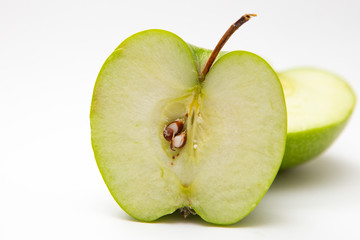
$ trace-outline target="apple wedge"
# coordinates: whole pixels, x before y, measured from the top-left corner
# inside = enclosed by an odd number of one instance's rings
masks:
[[[242,51],[234,51],[221,56],[205,75],[199,72],[200,63],[198,57],[187,43],[174,34],[163,30],[148,30],[133,35],[120,44],[105,62],[98,76],[94,89],[90,116],[92,144],[97,163],[104,180],[113,197],[126,213],[141,221],[153,221],[178,209],[186,216],[190,213],[195,213],[208,222],[219,224],[232,224],[242,219],[257,205],[272,183],[279,169],[285,148],[287,123],[285,101],[281,85],[275,72],[263,59],[253,53]]]
[[[326,71],[313,68],[298,68],[285,71],[278,74],[284,90],[287,107],[288,119],[288,133],[285,153],[281,169],[286,169],[305,162],[319,155],[331,145],[344,128],[354,108],[356,100],[355,94],[349,85],[343,79],[336,75]]]

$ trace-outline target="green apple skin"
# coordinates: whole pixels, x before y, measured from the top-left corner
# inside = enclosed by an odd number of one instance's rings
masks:
[[[284,157],[281,166],[280,170],[285,170],[309,161],[322,153],[332,144],[342,131],[346,125],[348,119],[341,122],[319,128],[307,130],[305,131],[288,133],[287,136],[286,147]]]
[[[288,119],[288,130],[286,148],[283,161],[281,167],[281,171],[309,161],[324,152],[336,139],[345,127],[349,120],[356,103],[356,97],[354,92],[348,84],[342,78],[331,72],[315,68],[297,68],[277,73],[282,83],[285,94],[285,100],[287,101]],[[297,102],[306,102],[308,99],[313,100],[302,104],[306,106],[302,111],[296,112]],[[315,113],[322,113],[312,118],[305,118],[297,123],[298,119],[301,119],[307,115],[311,115]],[[300,92],[304,92],[308,95],[301,95],[292,100],[293,95]],[[297,127],[297,125],[301,125],[305,123],[306,127]],[[308,108],[313,108],[312,112],[307,111]],[[319,122],[317,125],[314,124],[315,120]],[[331,94],[324,94],[324,92],[331,92]]]
[[[301,87],[293,86],[294,79],[294,75],[304,74],[303,78],[311,78],[319,74],[324,78],[334,79],[338,83],[344,87],[339,90],[345,96],[350,98],[348,106],[344,106],[347,110],[340,113],[340,118],[334,120],[330,120],[321,126],[311,127],[297,131],[293,131],[288,127],[287,139],[286,144],[286,148],[282,164],[280,170],[284,170],[306,162],[314,158],[324,152],[336,139],[345,127],[350,117],[355,106],[356,99],[354,91],[351,88],[342,78],[330,72],[324,70],[313,68],[297,68],[277,73],[283,86],[286,101],[291,97],[287,96],[290,87],[295,91],[302,91]],[[198,72],[201,71],[211,53],[211,50],[201,48],[189,44],[197,61]],[[313,92],[313,94],[322,94],[320,90],[313,90],[310,84],[309,89],[304,89],[304,91]],[[290,126],[296,117],[297,116],[289,116],[288,120]],[[289,104],[287,107],[288,111],[292,111],[296,106]],[[324,88],[329,87],[333,85],[326,83],[322,83]],[[318,85],[316,78],[312,79],[314,86]],[[227,52],[220,52],[219,57],[223,56]],[[323,104],[317,106],[320,112]],[[323,117],[325,121],[328,116],[325,115]],[[305,113],[299,113],[300,115]]]
[[[204,220],[210,223],[225,225],[236,223],[245,217],[254,209],[270,187],[280,167],[285,148],[286,138],[286,109],[284,96],[280,82],[274,70],[260,57],[252,53],[241,51],[220,54],[203,82],[199,83],[199,76],[203,65],[206,50],[190,46],[173,33],[161,30],[148,30],[133,35],[120,44],[105,62],[95,83],[91,107],[90,118],[92,145],[96,161],[104,181],[115,200],[129,215],[141,221],[153,221],[180,208],[190,207]],[[174,152],[169,148],[169,144],[163,137],[164,126],[182,115],[187,121],[187,141],[183,148]]]

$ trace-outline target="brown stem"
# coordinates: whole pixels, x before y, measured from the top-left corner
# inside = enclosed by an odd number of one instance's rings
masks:
[[[200,82],[204,82],[206,74],[208,73],[218,54],[227,41],[231,36],[239,27],[245,23],[252,17],[258,16],[255,14],[244,14],[240,19],[230,26],[230,27],[222,37],[211,54],[201,74],[200,78]]]

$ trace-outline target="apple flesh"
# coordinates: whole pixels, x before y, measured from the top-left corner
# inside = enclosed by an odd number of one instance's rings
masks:
[[[291,70],[278,73],[284,91],[287,108],[288,122],[286,148],[283,161],[280,169],[284,170],[309,161],[323,152],[331,145],[343,130],[350,117],[355,106],[356,100],[355,94],[349,85],[340,77],[333,73],[315,68],[296,68]],[[189,44],[197,60],[197,65],[198,69],[202,69],[211,53],[211,50],[200,48]],[[226,52],[220,52],[217,59],[226,54]]]
[[[313,68],[298,68],[286,71],[278,74],[284,90],[287,107],[288,121],[288,130],[285,155],[280,169],[286,169],[308,161],[319,155],[331,145],[344,128],[350,117],[356,102],[355,94],[347,83],[343,79],[336,75],[326,71]]]
[[[281,85],[275,72],[261,57],[248,52],[236,51],[220,56],[207,75],[204,82],[199,82],[199,72],[202,62],[199,58],[203,56],[174,34],[163,30],[149,30],[135,34],[120,44],[105,62],[98,76],[94,89],[90,115],[92,144],[97,163],[106,185],[116,201],[128,214],[141,221],[152,221],[179,209],[193,211],[206,221],[217,224],[232,224],[242,219],[257,205],[272,183],[279,169],[285,148],[287,123],[285,101]],[[169,143],[164,137],[164,128],[177,119],[185,121],[182,132],[186,132],[186,142],[183,147],[172,150]]]

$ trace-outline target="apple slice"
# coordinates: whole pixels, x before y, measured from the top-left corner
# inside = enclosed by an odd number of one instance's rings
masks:
[[[229,224],[237,222],[248,214],[262,198],[273,181],[280,166],[285,147],[286,137],[286,110],[284,97],[281,85],[275,72],[263,59],[252,53],[241,51],[232,52],[222,56],[206,73],[199,74],[197,57],[185,42],[173,33],[161,30],[147,30],[131,36],[118,47],[105,62],[95,84],[90,115],[92,143],[97,163],[104,180],[113,197],[128,214],[142,221],[153,221],[180,208],[184,215],[195,212],[206,221],[218,224]]]
[[[284,90],[287,107],[288,119],[288,133],[285,153],[281,169],[286,169],[298,165],[311,159],[323,152],[336,138],[344,128],[354,108],[356,100],[354,93],[348,84],[338,76],[329,72],[312,68],[299,68],[283,72],[278,74]]]

